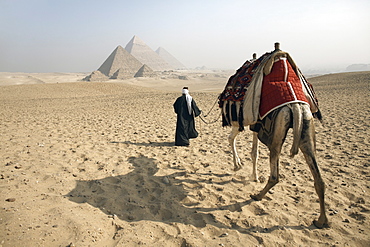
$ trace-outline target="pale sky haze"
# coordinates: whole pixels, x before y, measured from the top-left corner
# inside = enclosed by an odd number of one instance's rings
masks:
[[[255,51],[258,56],[273,49],[273,44],[277,41],[281,43],[281,49],[289,52],[300,68],[304,71],[319,69],[340,70],[351,64],[364,63],[370,65],[370,0],[317,0],[303,1],[283,0],[279,1],[269,0],[254,1],[246,0],[189,0],[185,1],[167,0],[152,1],[148,0],[106,0],[102,1],[88,0],[0,0],[0,72],[90,72],[97,69],[118,45],[125,46],[135,34],[154,50],[161,46],[189,68],[204,66],[209,68],[238,69]]]

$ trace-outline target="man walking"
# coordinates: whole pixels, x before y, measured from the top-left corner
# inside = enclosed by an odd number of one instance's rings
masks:
[[[189,146],[189,139],[198,137],[198,133],[195,128],[195,120],[194,118],[200,115],[201,111],[197,106],[195,101],[192,98],[189,93],[188,87],[184,87],[182,90],[182,96],[177,99],[174,104],[174,110],[177,115],[176,133],[175,138],[175,146]]]

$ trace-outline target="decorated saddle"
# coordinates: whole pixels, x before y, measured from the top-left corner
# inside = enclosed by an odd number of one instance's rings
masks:
[[[243,107],[236,116],[231,116],[223,111],[223,126],[231,125],[231,121],[239,120],[241,130],[243,125],[252,125],[259,121],[263,120],[269,113],[289,103],[298,102],[310,105],[311,112],[319,114],[315,114],[321,121],[321,116],[318,107],[318,102],[311,84],[309,84],[289,54],[280,50],[276,50],[272,52],[266,53],[256,60],[249,60],[244,63],[242,67],[238,69],[234,75],[230,77],[224,90],[219,97],[219,106],[224,109],[229,109],[225,104],[235,105],[235,101]],[[238,111],[233,111],[235,115]]]
[[[258,67],[265,56],[271,53],[267,53],[257,59],[252,60],[248,60],[237,70],[235,74],[230,77],[225,87],[224,91],[220,94],[219,99],[219,107],[222,108],[224,102],[227,101],[235,101],[233,102],[243,101],[246,92],[252,80],[252,78]]]

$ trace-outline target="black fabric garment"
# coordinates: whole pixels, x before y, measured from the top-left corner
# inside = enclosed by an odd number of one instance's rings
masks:
[[[184,94],[176,100],[174,104],[174,110],[177,115],[177,119],[175,139],[175,146],[189,146],[189,139],[198,137],[198,133],[195,128],[195,121],[194,117],[199,116],[201,112],[199,108],[198,108],[193,98],[192,103],[192,109],[193,111],[191,115],[189,113],[186,98]]]

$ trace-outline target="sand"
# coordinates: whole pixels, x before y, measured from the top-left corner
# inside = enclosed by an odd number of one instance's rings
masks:
[[[245,167],[237,172],[233,171],[232,155],[226,139],[231,129],[221,127],[221,121],[207,125],[197,119],[196,125],[200,135],[189,147],[175,147],[174,140],[176,117],[172,105],[184,85],[188,86],[199,107],[207,114],[226,83],[227,77],[213,74],[205,76],[192,74],[188,80],[147,78],[113,82],[80,82],[85,73],[46,74],[0,73],[0,246],[254,246],[370,246],[369,145],[369,92],[370,72],[334,74],[310,78],[318,96],[325,123],[316,122],[318,163],[327,186],[326,199],[330,228],[318,229],[311,222],[318,217],[319,206],[310,172],[301,153],[292,159],[288,155],[292,140],[289,133],[280,161],[280,181],[262,201],[254,201],[248,196],[262,189],[269,175],[268,150],[261,144],[258,171],[263,183],[251,181],[251,133],[247,131],[238,136],[237,146]],[[219,116],[217,105],[207,119],[211,122]]]

